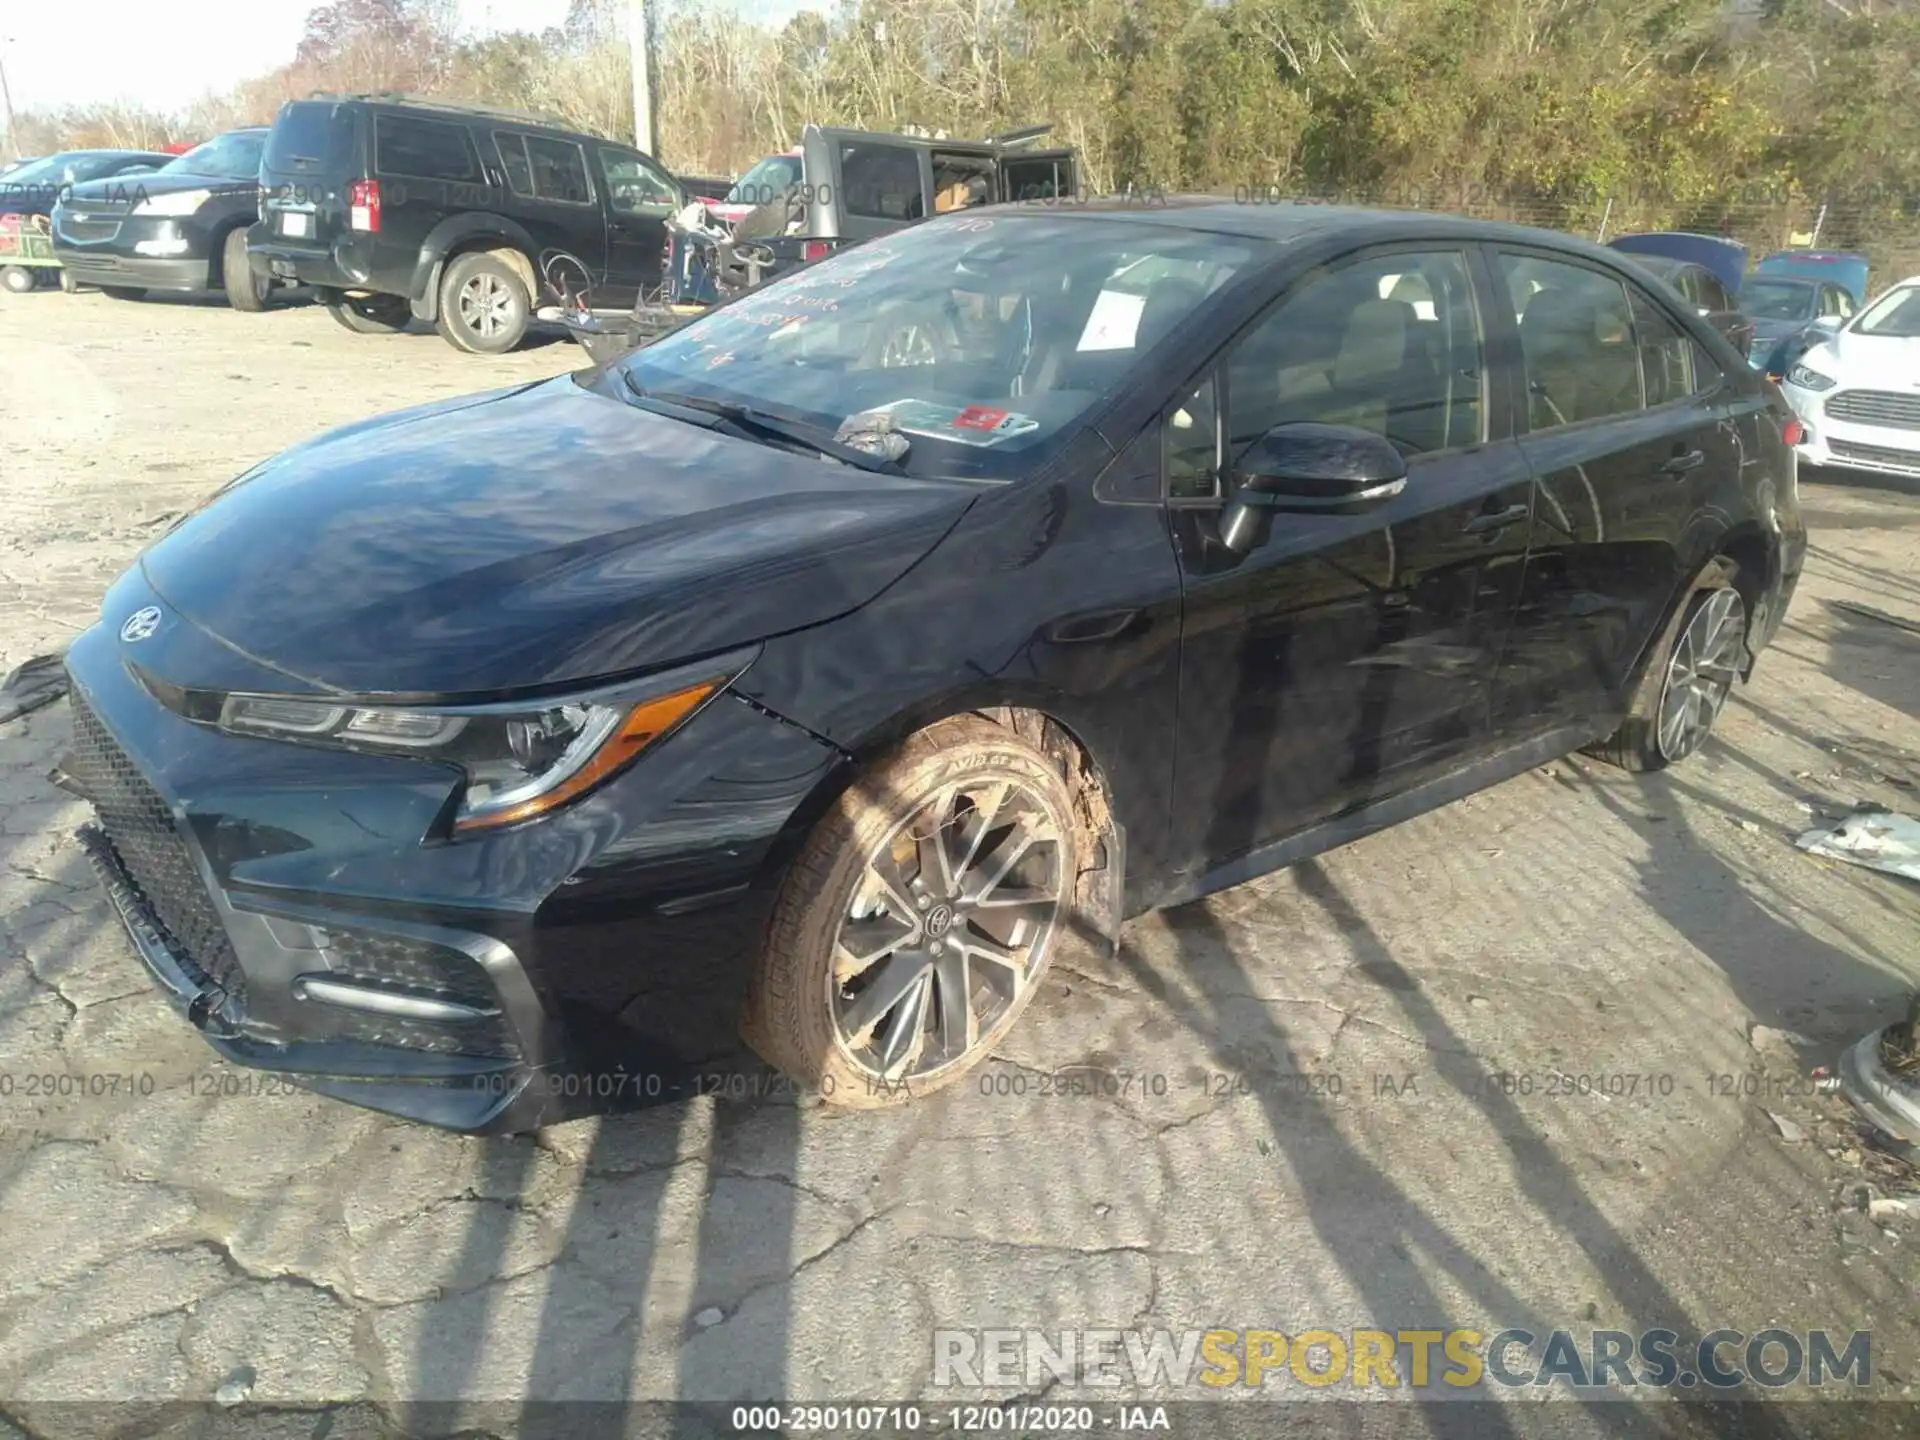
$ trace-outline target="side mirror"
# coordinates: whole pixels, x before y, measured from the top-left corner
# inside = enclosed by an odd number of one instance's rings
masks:
[[[1361,513],[1404,491],[1408,473],[1405,459],[1394,445],[1376,433],[1348,426],[1301,422],[1273,427],[1240,458],[1233,475],[1235,488],[1219,522],[1222,543],[1235,554],[1247,554],[1264,542],[1274,513],[1345,514]]]

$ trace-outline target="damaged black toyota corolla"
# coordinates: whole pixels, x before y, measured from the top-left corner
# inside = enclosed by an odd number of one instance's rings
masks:
[[[69,652],[76,738],[63,775],[98,811],[87,847],[145,962],[220,1053],[364,1105],[461,1129],[521,1129],[587,1109],[674,1096],[743,1035],[760,1056],[834,1103],[880,1104],[961,1076],[1013,1025],[1063,945],[1108,943],[1123,917],[1240,882],[1582,747],[1639,770],[1689,755],[1780,622],[1805,552],[1785,406],[1705,323],[1610,253],[1567,237],[1426,215],[1198,203],[970,212],[846,251],[714,312],[615,366],[349,425],[256,467],[143,553]]]

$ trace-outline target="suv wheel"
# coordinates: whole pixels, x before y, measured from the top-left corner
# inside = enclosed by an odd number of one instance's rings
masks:
[[[524,337],[531,314],[531,301],[523,280],[509,264],[488,252],[473,252],[459,256],[445,270],[435,326],[443,338],[462,350],[479,354],[503,354],[515,349]]]
[[[1739,675],[1747,625],[1746,605],[1734,584],[1735,564],[1724,558],[1702,578],[1669,625],[1636,690],[1626,718],[1612,737],[1590,748],[1588,753],[1632,771],[1656,771],[1690,756],[1705,742]]]
[[[977,716],[942,720],[909,740],[855,782],[821,818],[781,885],[747,1005],[744,1036],[765,1059],[818,1090],[829,1103],[864,1109],[900,1102],[956,1081],[992,1051],[1036,993],[1069,912],[1079,847],[1067,782],[1044,754],[1008,730]]]
[[[404,296],[382,295],[344,296],[328,302],[326,308],[335,320],[344,327],[358,334],[396,334],[405,330],[411,318],[411,304]]]
[[[233,309],[248,313],[258,313],[267,309],[272,285],[269,279],[256,273],[248,261],[245,227],[238,227],[227,233],[222,248],[222,279],[228,302]]]

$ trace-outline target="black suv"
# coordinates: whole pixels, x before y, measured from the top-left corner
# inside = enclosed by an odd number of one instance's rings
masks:
[[[140,299],[149,289],[180,292],[223,290],[233,308],[254,313],[267,307],[272,282],[254,273],[245,252],[245,230],[257,219],[258,169],[268,130],[256,126],[219,135],[151,172],[71,185],[52,211],[53,250],[72,284],[95,285],[117,299]]]
[[[448,342],[471,353],[501,354],[519,345],[546,281],[590,289],[625,305],[659,281],[667,218],[687,202],[683,186],[654,161],[632,148],[514,112],[399,97],[358,95],[288,102],[274,121],[261,169],[261,217],[246,242],[253,267],[266,276],[311,284],[341,324],[361,333],[395,333],[415,317],[431,321]]]

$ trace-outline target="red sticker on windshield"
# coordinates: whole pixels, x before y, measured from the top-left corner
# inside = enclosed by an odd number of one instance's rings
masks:
[[[957,415],[952,422],[956,427],[986,431],[995,429],[1008,418],[1008,411],[982,406],[968,406]]]

